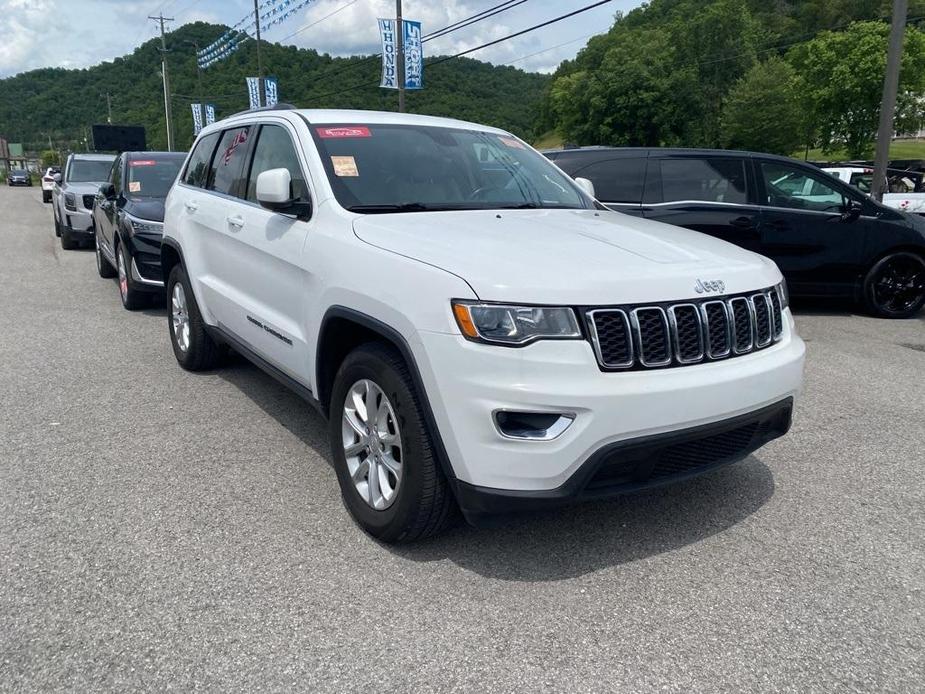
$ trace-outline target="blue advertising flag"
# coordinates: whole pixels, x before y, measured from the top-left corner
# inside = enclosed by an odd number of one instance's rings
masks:
[[[415,21],[403,20],[404,85],[406,89],[423,89],[423,63],[422,30],[421,22]]]
[[[278,93],[278,79],[275,77],[264,77],[265,97],[265,106],[273,106],[277,104],[279,100]]]

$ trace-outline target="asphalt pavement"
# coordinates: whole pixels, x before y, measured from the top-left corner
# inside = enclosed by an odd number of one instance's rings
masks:
[[[460,524],[441,537],[406,547],[381,546],[356,528],[341,504],[321,418],[310,406],[240,358],[211,373],[191,374],[178,368],[170,348],[163,306],[130,314],[121,307],[115,282],[98,278],[91,251],[62,251],[53,233],[51,206],[42,204],[39,188],[0,189],[0,691],[309,691],[316,692],[923,691],[925,675],[925,317],[893,322],[856,315],[849,306],[798,306],[797,324],[808,346],[806,386],[791,432],[740,463],[668,488],[525,518],[497,529],[476,530]]]

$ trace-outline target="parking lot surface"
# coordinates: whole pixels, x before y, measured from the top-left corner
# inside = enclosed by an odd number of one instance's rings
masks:
[[[892,322],[855,315],[845,306],[797,306],[797,324],[808,348],[806,386],[791,433],[738,464],[668,488],[530,517],[487,531],[458,525],[437,539],[394,548],[373,542],[354,525],[340,502],[322,419],[310,406],[242,359],[206,374],[187,374],[174,363],[162,306],[132,314],[122,309],[114,281],[97,277],[92,251],[61,251],[39,189],[0,189],[0,670],[0,691],[113,690],[500,691],[922,691],[925,654],[925,318]]]

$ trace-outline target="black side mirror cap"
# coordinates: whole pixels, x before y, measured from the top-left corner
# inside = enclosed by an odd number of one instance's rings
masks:
[[[312,217],[312,205],[311,201],[292,200],[279,203],[259,202],[261,206],[274,212],[288,216],[292,216],[301,221],[306,221]]]
[[[862,205],[859,201],[849,199],[842,207],[841,222],[854,222],[860,217],[862,210]]]

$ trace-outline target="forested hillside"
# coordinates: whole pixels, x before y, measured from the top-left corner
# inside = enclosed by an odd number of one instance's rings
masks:
[[[47,149],[49,134],[58,148],[78,147],[88,125],[106,122],[106,91],[113,95],[113,123],[146,125],[150,147],[161,148],[167,146],[160,69],[159,39],[148,41],[129,55],[84,70],[41,69],[0,80],[0,134],[12,141],[23,141],[29,149]],[[407,94],[408,111],[473,120],[508,129],[528,139],[533,136],[538,107],[549,78],[510,67],[496,66],[462,57],[425,69],[425,90]],[[340,107],[395,110],[397,101],[395,91],[379,89],[379,59],[335,58],[309,50],[264,43],[261,51],[266,72],[279,78],[281,99],[301,107]],[[184,26],[166,36],[177,146],[186,148],[192,140],[191,100],[199,94],[192,40],[205,46],[225,31],[226,27],[195,22]],[[236,54],[204,71],[203,90],[207,100],[217,105],[219,117],[248,108],[245,77],[256,75],[256,47],[253,41],[244,44]]]
[[[539,130],[554,131],[567,141],[582,144],[735,147],[785,153],[815,145],[827,150],[844,147],[852,157],[868,153],[876,130],[892,1],[886,0],[653,0],[619,18],[607,33],[594,37],[574,60],[563,62],[551,80],[540,116]],[[901,129],[917,130],[923,122],[922,96],[925,92],[925,35],[915,26],[925,19],[925,0],[910,0],[898,108]]]

